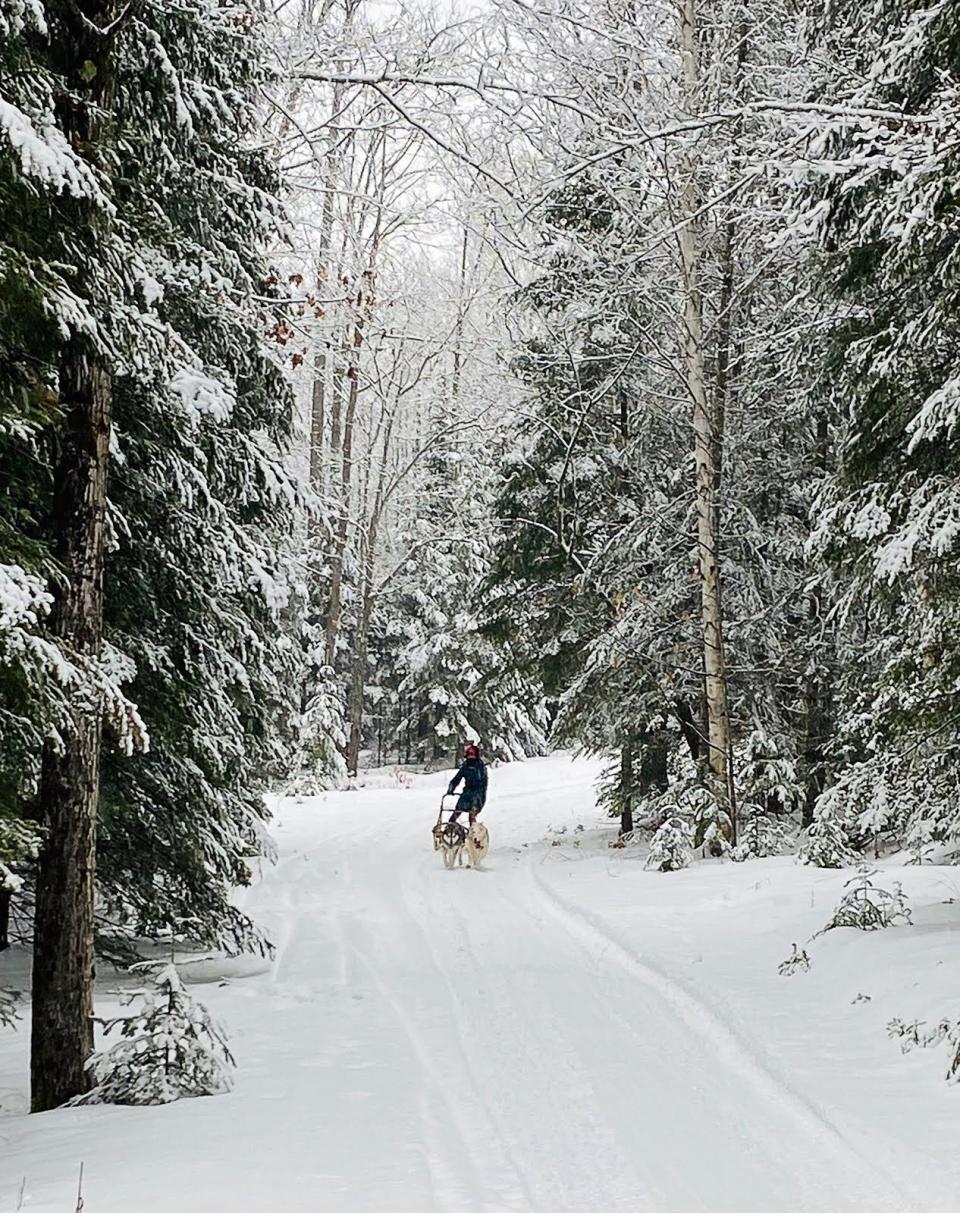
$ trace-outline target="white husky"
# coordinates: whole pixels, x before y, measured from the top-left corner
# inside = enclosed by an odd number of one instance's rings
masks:
[[[482,823],[476,821],[468,828],[465,845],[472,868],[480,868],[489,850],[489,834],[487,828]]]

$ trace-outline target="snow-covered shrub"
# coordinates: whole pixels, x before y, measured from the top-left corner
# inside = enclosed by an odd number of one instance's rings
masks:
[[[701,785],[696,785],[687,789],[683,797],[683,802],[691,816],[694,824],[693,837],[693,845],[695,849],[703,848],[709,854],[718,857],[729,852],[732,824],[729,815],[709,788]]]
[[[872,845],[875,857],[879,857],[883,839],[893,836],[915,849],[947,834],[934,826],[932,831],[917,830],[921,823],[926,826],[937,816],[931,809],[938,801],[936,782],[929,767],[923,774],[895,753],[885,751],[849,766],[817,800],[807,842],[801,852],[802,860],[824,867],[841,867],[854,862],[854,854]],[[946,799],[952,801],[956,798],[948,792]]]
[[[793,943],[791,955],[778,965],[778,974],[786,976],[792,976],[799,972],[805,972],[810,969],[811,963],[809,955],[805,949],[798,949],[797,943]]]
[[[891,1038],[899,1040],[901,1051],[905,1054],[917,1047],[934,1047],[946,1040],[950,1047],[950,1059],[945,1077],[948,1083],[960,1083],[960,1019],[943,1018],[935,1026],[928,1028],[918,1021],[908,1024],[896,1017],[888,1025],[887,1030]]]
[[[738,817],[738,843],[730,852],[730,858],[739,863],[752,858],[762,858],[781,854],[789,848],[794,836],[789,822],[763,812],[754,804],[742,805]]]
[[[674,871],[687,867],[692,859],[692,842],[690,825],[680,816],[670,816],[660,825],[653,837],[645,866],[663,872]]]
[[[748,737],[739,758],[737,777],[739,796],[737,845],[731,852],[731,858],[737,861],[780,854],[789,847],[793,836],[789,815],[803,802],[804,790],[798,779],[795,762],[783,755],[779,746],[761,730],[755,729]]]
[[[841,927],[848,927],[865,931],[881,929],[900,923],[911,924],[911,914],[900,883],[895,881],[892,891],[874,885],[873,877],[878,875],[877,871],[863,865],[845,884],[845,892],[831,919],[818,934]]]
[[[188,995],[173,964],[167,965],[153,977],[149,988],[131,996],[143,999],[138,1013],[105,1022],[106,1033],[119,1029],[121,1039],[104,1051],[95,1053],[88,1064],[97,1082],[91,1091],[74,1102],[84,1104],[148,1105],[169,1103],[187,1097],[222,1094],[231,1089],[230,1069],[235,1063],[222,1032],[205,1007]]]
[[[0,815],[0,891],[16,892],[23,881],[11,870],[11,865],[36,857],[40,842],[40,832],[35,823],[15,818],[5,818]]]
[[[294,724],[295,744],[294,773],[284,789],[288,795],[315,795],[330,788],[342,787],[346,784],[347,770],[344,755],[346,747],[346,706],[344,689],[334,670],[322,664],[312,670],[305,704]]]
[[[665,790],[648,795],[638,805],[634,818],[658,833],[666,823],[680,821],[684,823],[688,846],[693,850],[703,849],[716,856],[729,850],[730,818],[710,789],[705,786],[694,773],[675,781]]]
[[[845,788],[841,783],[826,790],[818,797],[814,810],[814,819],[807,832],[807,836],[797,856],[802,863],[823,868],[839,868],[849,866],[856,862],[856,854],[851,844],[849,834],[849,820],[846,810]]]
[[[741,805],[752,804],[769,813],[789,813],[801,805],[805,796],[803,784],[798,776],[795,762],[784,754],[781,746],[761,729],[754,729],[748,736],[738,756],[737,769],[737,782]]]

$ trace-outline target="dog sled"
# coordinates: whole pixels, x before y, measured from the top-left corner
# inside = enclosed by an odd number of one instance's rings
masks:
[[[471,845],[469,826],[465,826],[459,821],[451,820],[459,797],[457,793],[444,793],[441,798],[438,817],[432,831],[433,844],[434,850],[441,850],[445,867],[450,868],[463,863],[463,855],[465,848],[471,858],[471,866],[476,866],[486,852],[486,844],[479,856],[474,855]],[[451,806],[446,805],[448,800],[454,801]],[[486,840],[486,829],[481,830]]]

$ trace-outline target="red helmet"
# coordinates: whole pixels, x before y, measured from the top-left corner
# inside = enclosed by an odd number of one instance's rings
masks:
[[[475,743],[470,742],[465,745],[464,753],[466,758],[479,758],[479,748]]]

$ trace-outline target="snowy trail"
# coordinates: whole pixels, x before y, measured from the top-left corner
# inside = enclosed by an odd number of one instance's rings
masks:
[[[71,1209],[79,1160],[84,1161],[86,1213],[149,1213],[174,1207],[181,1213],[747,1213],[943,1213],[954,1205],[918,1200],[845,1139],[808,1099],[788,1088],[722,1018],[550,884],[557,853],[523,843],[540,839],[558,804],[589,805],[594,769],[558,759],[496,774],[498,791],[487,811],[494,844],[486,872],[445,871],[428,843],[440,781],[413,790],[356,792],[279,810],[282,860],[248,896],[247,906],[275,938],[278,954],[268,972],[197,991],[228,1022],[241,1070],[230,1097],[183,1102],[171,1108],[70,1110],[0,1121],[0,1213],[13,1208],[22,1175],[27,1178],[24,1210]]]

